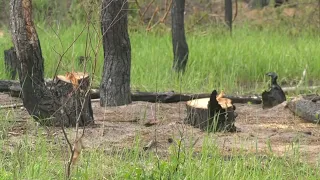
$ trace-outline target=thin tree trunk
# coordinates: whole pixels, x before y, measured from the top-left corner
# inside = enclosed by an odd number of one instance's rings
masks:
[[[116,106],[123,105],[131,103],[130,84],[131,58],[131,48],[129,36],[128,31],[128,21],[127,17],[128,9],[128,4],[127,0],[103,0],[102,6],[101,19],[101,29],[103,37],[104,60],[104,64],[102,78],[100,88],[100,105],[104,107],[105,106]]]
[[[187,64],[189,49],[188,51],[188,46],[186,41],[184,25],[184,18],[185,0],[173,0],[172,5],[171,13],[172,17],[172,36],[173,52],[174,56],[173,69],[177,72],[184,72]]]
[[[80,100],[78,95],[78,91],[73,92],[71,84],[65,83],[66,85],[60,85],[58,80],[57,85],[52,91],[45,86],[44,73],[44,61],[42,55],[40,43],[38,37],[32,18],[32,4],[31,0],[11,0],[10,20],[12,38],[17,57],[19,61],[18,71],[20,84],[22,88],[23,105],[34,119],[44,125],[50,125],[59,126],[63,125],[68,126],[75,126],[77,117],[76,115],[80,113],[81,108],[79,108]],[[79,125],[83,125],[92,122],[93,118],[92,115],[81,115],[80,119],[85,121],[79,122]],[[85,101],[84,103],[88,105],[82,112],[89,112],[91,107]],[[90,100],[90,96],[84,100],[86,101]],[[66,101],[66,96],[71,97]],[[79,112],[75,114],[73,111]]]
[[[232,32],[232,14],[233,16],[232,7],[232,0],[225,0],[225,21],[229,28],[230,32]]]

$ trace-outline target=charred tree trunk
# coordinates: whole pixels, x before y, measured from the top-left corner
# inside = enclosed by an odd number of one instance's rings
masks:
[[[100,88],[100,106],[116,106],[123,105],[131,103],[130,84],[131,58],[131,48],[129,36],[128,31],[128,20],[127,16],[128,12],[128,4],[127,0],[120,0],[116,1],[110,0],[103,0],[102,6],[101,17],[101,29],[103,36],[104,62],[104,66]]]
[[[44,75],[44,62],[38,37],[32,18],[32,11],[31,0],[11,0],[10,21],[13,44],[15,48],[17,57],[19,60],[19,66],[18,70],[20,85],[22,89],[23,105],[31,116],[42,125],[52,125],[59,126],[63,125],[68,126],[76,126],[75,118],[77,118],[74,114],[66,111],[71,109],[80,113],[82,109],[72,103],[66,103],[65,98],[60,98],[61,91],[66,92],[68,91],[68,97],[73,100],[80,97],[76,95],[77,91],[70,92],[70,85],[59,85],[52,90],[48,89],[45,84]],[[87,124],[92,122],[94,118],[85,118],[81,115],[80,119],[85,121],[81,124]],[[83,110],[91,108],[83,106]],[[66,107],[71,106],[73,107]]]
[[[229,28],[230,32],[232,32],[232,14],[233,16],[232,7],[232,0],[225,0],[225,21]]]
[[[16,78],[17,70],[18,66],[17,68],[19,62],[18,61],[15,50],[14,51],[14,47],[12,47],[9,49],[4,51],[5,68],[6,68],[7,73],[9,73],[11,78],[11,79],[15,79]]]
[[[177,72],[184,72],[187,64],[189,49],[188,51],[188,46],[186,41],[184,25],[184,18],[185,0],[173,0],[172,5],[171,13],[172,19],[172,36],[173,52],[174,56],[173,69]]]

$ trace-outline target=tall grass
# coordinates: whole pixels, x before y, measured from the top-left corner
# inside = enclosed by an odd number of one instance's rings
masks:
[[[155,91],[157,86],[158,91],[168,91],[173,90],[177,91],[181,88],[183,92],[208,92],[215,88],[224,90],[231,93],[240,92],[246,92],[250,90],[254,92],[262,89],[261,83],[266,81],[264,74],[269,71],[276,71],[279,75],[280,81],[290,82],[300,79],[303,70],[307,67],[307,80],[317,80],[320,74],[318,70],[320,63],[317,58],[320,56],[320,51],[318,51],[318,43],[320,39],[317,33],[308,30],[294,35],[284,27],[275,29],[264,29],[252,28],[244,25],[235,28],[232,36],[224,31],[220,28],[210,27],[203,31],[191,32],[187,34],[187,39],[190,52],[189,59],[186,72],[180,80],[176,74],[171,70],[173,56],[170,32],[166,31],[158,32],[148,32],[137,30],[130,32],[130,36],[132,49],[132,66],[131,81],[132,89],[138,89],[142,91]],[[39,23],[37,28],[45,61],[45,74],[48,78],[53,76],[59,60],[59,56],[56,52],[62,53],[67,47],[71,45],[85,25],[80,24],[64,27],[47,28]],[[82,71],[82,66],[78,65],[77,57],[85,54],[86,30],[73,45],[63,58],[61,67],[58,73],[64,73],[68,71]],[[100,45],[95,82],[98,86],[103,67],[103,55],[102,46]],[[11,42],[9,34],[4,38],[0,39],[0,52],[10,47]],[[97,32],[91,31],[93,45],[96,45],[101,37],[99,29],[97,26]],[[1,79],[8,78],[2,70],[0,75]],[[59,37],[62,41],[62,47],[60,44]],[[54,31],[58,34],[59,38],[54,34]],[[1,52],[0,59],[4,59]],[[0,68],[4,69],[2,62]],[[88,71],[92,71],[89,67]]]

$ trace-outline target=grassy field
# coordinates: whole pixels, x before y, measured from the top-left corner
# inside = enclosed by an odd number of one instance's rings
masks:
[[[250,26],[235,27],[233,37],[222,28],[208,28],[188,33],[187,36],[190,52],[187,70],[184,76],[179,80],[176,75],[171,69],[173,56],[170,31],[153,32],[135,31],[130,32],[132,51],[132,64],[131,83],[132,89],[137,89],[141,91],[168,91],[173,90],[187,92],[210,92],[215,88],[230,93],[243,92],[260,93],[266,86],[265,72],[274,71],[278,73],[280,82],[290,83],[300,80],[303,70],[307,67],[307,80],[317,80],[320,74],[318,70],[320,53],[318,49],[319,37],[318,32],[306,31],[299,33],[293,33],[286,28],[272,29],[266,29],[250,28]],[[63,74],[68,71],[83,71],[83,67],[78,65],[77,57],[85,54],[87,32],[86,30],[77,38],[85,25],[76,25],[66,28],[48,28],[38,25],[38,32],[45,61],[45,71],[48,78],[53,76],[60,58],[57,52],[61,54],[71,45],[71,47],[63,58],[58,72]],[[103,55],[100,40],[100,31],[95,32],[91,26],[90,34],[92,38],[92,44],[94,51],[98,50],[97,65],[95,76],[95,84],[98,86],[103,66]],[[12,46],[9,34],[0,40],[0,52]],[[92,63],[88,63],[86,71],[92,72]],[[5,73],[1,70],[0,79],[6,79]],[[88,48],[91,58],[93,63],[93,50]],[[0,68],[3,69],[4,64],[0,62]],[[0,53],[0,59],[3,59],[3,53]],[[63,41],[60,45],[59,37]],[[76,42],[72,44],[75,38]]]
[[[209,92],[213,89],[223,90],[227,93],[261,93],[266,86],[267,79],[264,74],[270,71],[278,72],[280,82],[288,84],[296,82],[301,78],[302,71],[307,67],[306,84],[310,79],[317,83],[320,72],[319,32],[315,32],[307,29],[302,32],[284,27],[268,28],[258,28],[248,25],[236,26],[232,36],[223,28],[219,27],[200,28],[186,34],[190,52],[187,70],[181,80],[171,69],[173,56],[170,31],[145,32],[144,30],[131,30],[130,35],[132,50],[132,62],[131,83],[132,89],[143,91],[168,91],[172,90],[192,93],[199,92]],[[200,153],[195,153],[193,149],[185,148],[183,142],[181,152],[177,145],[172,145],[168,156],[159,158],[157,154],[149,152],[141,152],[141,145],[138,134],[135,140],[137,146],[130,149],[116,149],[110,154],[99,148],[95,149],[85,150],[78,164],[72,169],[72,179],[320,179],[319,166],[299,162],[299,154],[298,150],[292,150],[293,156],[282,158],[277,157],[270,151],[268,156],[260,156],[238,152],[229,157],[223,156],[218,150],[213,138],[209,133]],[[2,111],[0,115],[0,179],[63,179],[65,175],[64,163],[68,158],[66,145],[61,134],[58,139],[42,135],[48,131],[31,121],[27,123],[26,133],[18,137],[13,145],[7,138],[7,133],[12,127],[17,126],[16,118],[13,111],[6,112]],[[45,61],[45,73],[47,78],[52,78],[60,58],[58,53],[62,54],[69,46],[71,47],[63,58],[58,73],[63,74],[69,71],[83,71],[83,66],[77,64],[77,57],[86,53],[87,29],[77,38],[85,25],[79,24],[68,27],[55,27],[49,28],[41,24],[37,24],[37,28]],[[92,49],[87,50],[92,58],[87,67],[86,71],[93,72],[93,49],[98,51],[96,71],[94,75],[95,86],[99,85],[103,64],[103,55],[100,40],[100,29],[96,26],[97,32],[91,27],[89,33],[92,39]],[[8,30],[4,29],[5,35],[0,41],[0,52],[12,46]],[[9,79],[4,70],[0,74],[0,79]],[[4,69],[4,63],[0,63],[0,68]],[[0,61],[5,57],[0,53]]]
[[[299,156],[298,145],[293,145],[292,155],[281,158],[274,155],[271,150],[264,156],[239,152],[234,152],[232,156],[223,156],[219,151],[215,144],[215,140],[209,133],[206,137],[200,152],[195,153],[193,149],[185,147],[183,142],[180,147],[174,144],[170,147],[168,156],[164,157],[152,152],[141,151],[141,144],[138,133],[135,140],[136,146],[126,149],[115,149],[111,152],[106,152],[103,148],[89,149],[85,149],[76,165],[72,169],[72,179],[197,179],[201,180],[206,179],[286,179],[319,179],[320,175],[319,170],[319,165],[313,166],[299,162]],[[64,165],[68,157],[66,150],[67,148],[62,136],[50,137],[44,129],[35,125],[36,124],[29,120],[27,131],[21,136],[13,142],[8,140],[5,136],[6,132],[13,124],[9,126],[2,123],[11,120],[15,121],[14,117],[8,116],[7,117],[1,116],[0,133],[0,179],[63,179],[65,176],[65,169]],[[3,112],[0,114],[7,114]]]

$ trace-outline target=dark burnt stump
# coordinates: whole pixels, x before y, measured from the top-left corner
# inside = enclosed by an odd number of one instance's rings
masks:
[[[222,92],[218,97],[215,89],[212,93],[210,98],[195,99],[187,102],[186,106],[187,110],[187,117],[184,122],[190,124],[193,126],[204,130],[216,132],[224,131],[225,132],[235,132],[236,128],[234,124],[237,115],[234,111],[235,107],[231,102],[231,100],[226,98],[222,98],[223,94]]]
[[[69,73],[65,76],[59,75],[55,78],[54,87],[52,91],[54,94],[56,101],[55,105],[58,106],[55,108],[59,109],[60,107],[60,112],[62,112],[60,115],[64,122],[57,122],[65,125],[63,126],[76,126],[78,120],[80,126],[88,125],[94,121],[92,108],[91,103],[91,97],[89,88],[90,86],[90,79],[87,74],[79,73]]]
[[[4,51],[4,57],[6,72],[10,74],[10,78],[13,79],[17,78],[16,77],[18,65],[18,59],[16,54],[16,50],[15,52],[14,47],[9,48],[11,49],[5,50]]]

